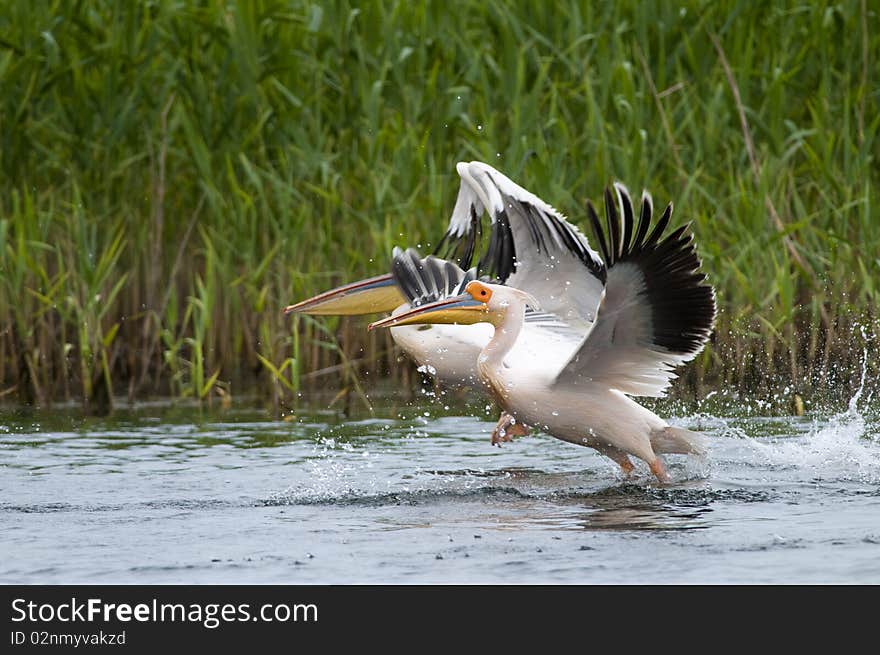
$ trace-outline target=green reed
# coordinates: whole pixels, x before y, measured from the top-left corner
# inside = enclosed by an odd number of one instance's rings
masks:
[[[651,190],[657,204],[675,200],[675,222],[692,221],[705,268],[718,290],[721,310],[712,346],[687,371],[681,394],[721,384],[755,394],[789,384],[801,393],[852,387],[866,342],[875,354],[880,300],[880,220],[876,199],[880,93],[878,9],[865,0],[838,3],[656,2],[543,4],[508,2],[415,3],[281,2],[123,3],[5,0],[0,20],[0,398],[37,404],[78,397],[100,409],[119,396],[170,394],[208,400],[255,393],[279,406],[295,402],[298,393],[328,385],[359,394],[383,377],[411,389],[417,376],[399,361],[387,334],[367,334],[362,320],[282,317],[282,306],[348,280],[385,271],[392,246],[420,244],[424,252],[441,236],[458,188],[455,161],[487,160],[582,224],[585,197],[596,199],[612,179]]]

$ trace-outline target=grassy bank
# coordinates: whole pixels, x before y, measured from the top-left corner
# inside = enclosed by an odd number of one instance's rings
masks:
[[[76,397],[101,408],[110,396],[167,394],[217,400],[253,391],[280,404],[321,385],[353,389],[382,377],[411,388],[418,376],[399,360],[386,334],[366,334],[362,321],[284,319],[280,307],[341,282],[384,271],[392,245],[427,244],[441,235],[457,192],[456,160],[485,159],[583,224],[583,202],[614,179],[651,190],[656,202],[675,201],[674,223],[692,219],[705,266],[719,292],[721,312],[713,345],[687,371],[683,394],[722,384],[755,394],[789,384],[807,395],[852,387],[866,341],[875,353],[880,301],[880,213],[876,196],[880,174],[880,37],[876,7],[864,0],[834,4],[786,3],[770,8],[754,2],[592,3],[550,10],[533,3],[403,3],[142,2],[34,2],[4,1],[0,19],[0,388],[4,400],[43,404]]]

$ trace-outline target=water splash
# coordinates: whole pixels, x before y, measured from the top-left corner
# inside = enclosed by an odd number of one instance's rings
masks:
[[[855,481],[873,484],[880,482],[880,437],[875,424],[866,417],[866,410],[860,407],[860,402],[865,391],[868,365],[868,353],[866,347],[863,352],[862,371],[859,387],[849,401],[846,411],[833,415],[821,425],[816,421],[804,436],[775,438],[763,441],[752,439],[752,446],[756,454],[764,458],[768,464],[803,469],[819,480]],[[865,405],[870,402],[874,391],[870,391]]]

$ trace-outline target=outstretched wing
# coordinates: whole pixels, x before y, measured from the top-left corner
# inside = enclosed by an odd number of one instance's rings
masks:
[[[490,166],[480,162],[460,163],[456,166],[462,182],[446,234],[434,254],[456,262],[462,268],[471,268],[476,257],[477,276],[487,275],[501,283],[518,288],[531,294],[539,300],[544,311],[554,315],[585,333],[594,320],[603,292],[606,274],[605,265],[595,251],[591,249],[586,238],[555,209]],[[484,211],[488,213],[491,226],[487,244],[483,243],[482,219]]]
[[[593,206],[588,203],[588,212],[607,267],[606,287],[595,324],[574,355],[557,377],[556,385],[576,385],[600,383],[628,394],[642,396],[663,396],[674,376],[672,368],[698,355],[711,334],[716,312],[715,295],[711,286],[705,283],[688,224],[663,237],[673,211],[670,203],[654,227],[650,230],[653,210],[650,195],[643,194],[639,222],[635,223],[633,205],[627,190],[622,184],[614,184],[617,207],[610,191],[605,192],[607,232],[603,229]]]

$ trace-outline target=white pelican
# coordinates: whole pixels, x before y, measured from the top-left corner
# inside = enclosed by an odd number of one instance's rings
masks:
[[[527,311],[520,341],[560,353],[574,348],[587,333],[595,316],[595,308],[589,308],[589,299],[601,292],[605,266],[583,235],[556,210],[490,166],[480,162],[460,163],[456,166],[462,182],[448,228],[435,253],[454,261],[456,265],[430,257],[422,261],[415,251],[395,251],[394,266],[401,269],[399,274],[382,275],[342,286],[285,308],[286,313],[296,312],[314,315],[355,315],[383,312],[398,314],[449,295],[456,288],[480,276],[489,276],[496,284],[508,284],[540,297],[544,311]],[[392,328],[392,337],[412,359],[446,385],[457,386],[480,383],[476,358],[492,337],[493,329],[489,324],[468,325],[404,326]],[[491,437],[493,445],[509,440],[512,435],[525,435],[529,428],[503,413]],[[438,263],[430,268],[436,275],[425,277],[402,272],[423,266],[425,261]],[[491,225],[487,244],[483,244],[483,209],[488,208]]]
[[[591,203],[588,211],[605,263],[591,250],[580,256],[580,246],[586,242],[575,239],[574,248],[563,237],[569,230],[547,230],[546,216],[534,219],[530,208],[541,202],[533,197],[524,205],[521,194],[510,194],[491,173],[495,185],[481,185],[488,194],[471,200],[471,214],[487,207],[499,225],[519,242],[525,239],[524,231],[549,254],[551,263],[535,271],[534,262],[522,262],[514,255],[502,255],[498,263],[512,265],[506,286],[473,279],[445,297],[395,314],[372,324],[370,328],[425,324],[487,324],[494,327],[493,335],[476,358],[479,377],[504,411],[518,422],[539,428],[559,439],[592,447],[618,463],[626,475],[634,469],[629,454],[643,460],[662,483],[669,479],[660,453],[704,453],[703,439],[698,433],[671,426],[628,396],[663,396],[674,375],[672,368],[698,355],[710,336],[716,312],[714,290],[705,282],[687,225],[663,237],[673,209],[670,203],[649,235],[653,210],[650,195],[643,194],[639,222],[635,222],[632,201],[625,187],[615,183],[616,205],[610,190],[605,192],[607,235]],[[569,348],[526,336],[524,319],[528,308],[540,306],[558,316],[558,323],[579,332],[585,320],[588,326],[576,344]],[[421,266],[405,265],[406,254],[397,252],[391,272],[401,290],[427,283],[437,268],[451,265],[426,259]],[[528,273],[531,288],[517,285]],[[565,251],[579,255],[565,258]],[[498,248],[506,248],[503,236]]]

